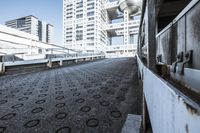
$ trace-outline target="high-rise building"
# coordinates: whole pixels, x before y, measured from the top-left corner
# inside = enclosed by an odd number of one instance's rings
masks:
[[[63,38],[64,44],[67,48],[71,48],[71,49],[89,52],[102,51],[109,53],[114,53],[118,52],[121,53],[126,53],[136,51],[137,35],[138,34],[140,17],[139,15],[135,16],[131,15],[126,11],[120,12],[118,9],[119,5],[118,4],[118,0],[63,0]]]
[[[52,25],[48,24],[45,22],[44,21],[40,21],[37,17],[31,15],[29,16],[28,16],[12,20],[6,22],[5,25],[9,27],[17,29],[21,31],[22,31],[38,36],[39,40],[39,41],[51,44],[53,43],[53,31],[54,27]]]

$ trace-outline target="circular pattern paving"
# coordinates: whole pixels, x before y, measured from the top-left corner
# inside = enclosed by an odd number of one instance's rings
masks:
[[[7,100],[1,100],[0,103],[0,105],[7,103]]]
[[[71,133],[71,128],[67,127],[63,127],[59,128],[56,132],[57,133]]]
[[[93,95],[93,98],[97,99],[101,98],[101,95]]]
[[[59,96],[55,98],[56,100],[60,100],[64,99],[64,96]]]
[[[10,113],[8,114],[7,114],[1,117],[0,120],[8,120],[16,116],[16,113]]]
[[[90,118],[92,119],[88,119],[86,122],[86,125],[89,127],[97,127],[99,124],[99,120],[95,118]]]
[[[77,92],[78,93],[74,93],[73,96],[79,96],[81,94]]]
[[[124,101],[125,99],[125,97],[121,96],[119,96],[115,98],[119,101]]]
[[[90,95],[91,94],[95,92],[95,91],[91,89],[87,91]]]
[[[15,109],[25,106],[23,105],[25,104],[17,104],[15,105],[14,105],[10,108]]]
[[[24,95],[31,95],[33,93],[31,92],[25,92]]]
[[[121,88],[120,90],[125,92],[128,91],[128,88]]]
[[[43,98],[41,97],[46,97],[48,95],[46,94],[41,94],[37,96],[39,97]]]
[[[56,113],[55,118],[60,119],[65,119],[63,118],[67,117],[67,113],[63,112],[61,112],[57,114]]]
[[[77,99],[74,101],[78,103],[83,103],[85,100],[81,98]]]
[[[59,103],[55,105],[55,107],[60,108],[65,106],[65,103]]]
[[[63,91],[56,91],[56,94],[63,94]]]
[[[120,118],[122,115],[120,111],[111,111],[110,114],[113,118]]]
[[[40,122],[40,120],[35,119],[37,120],[32,120],[25,123],[24,126],[24,127],[29,128],[31,128],[37,126]]]
[[[101,100],[100,105],[105,106],[109,106],[111,104],[107,101],[102,101]]]
[[[38,108],[34,108],[31,112],[32,113],[38,113],[43,111],[43,108],[41,107],[36,107]]]
[[[61,87],[56,87],[55,90],[61,90],[63,88]]]
[[[69,89],[73,92],[77,91],[77,89]]]
[[[39,100],[34,103],[38,104],[41,104],[47,102],[44,100]]]
[[[80,111],[85,112],[89,112],[91,109],[91,107],[89,106],[84,106],[80,108]]]
[[[28,97],[24,97],[17,99],[20,101],[24,101],[28,100]]]
[[[44,90],[40,90],[41,93],[49,91],[46,89],[42,89]]]

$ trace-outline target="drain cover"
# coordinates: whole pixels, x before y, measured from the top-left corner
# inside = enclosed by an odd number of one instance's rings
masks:
[[[92,119],[88,119],[86,123],[87,126],[90,127],[97,127],[99,124],[99,120],[95,118],[90,118]]]
[[[40,122],[40,120],[32,120],[30,121],[29,121],[23,125],[25,126],[23,127],[30,128],[37,126]]]

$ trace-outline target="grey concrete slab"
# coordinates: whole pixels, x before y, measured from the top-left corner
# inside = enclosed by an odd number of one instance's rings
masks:
[[[126,121],[122,129],[121,133],[140,133],[142,119],[141,115],[128,114]]]

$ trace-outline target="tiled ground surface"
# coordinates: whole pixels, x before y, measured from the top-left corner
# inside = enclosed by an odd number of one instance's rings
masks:
[[[8,76],[0,77],[0,133],[65,133],[120,133],[122,127],[128,113],[140,114],[141,96],[141,92],[138,87],[137,74],[137,68],[135,59],[131,58],[121,58],[119,59],[107,59],[80,65],[55,69],[15,76],[10,75]]]

